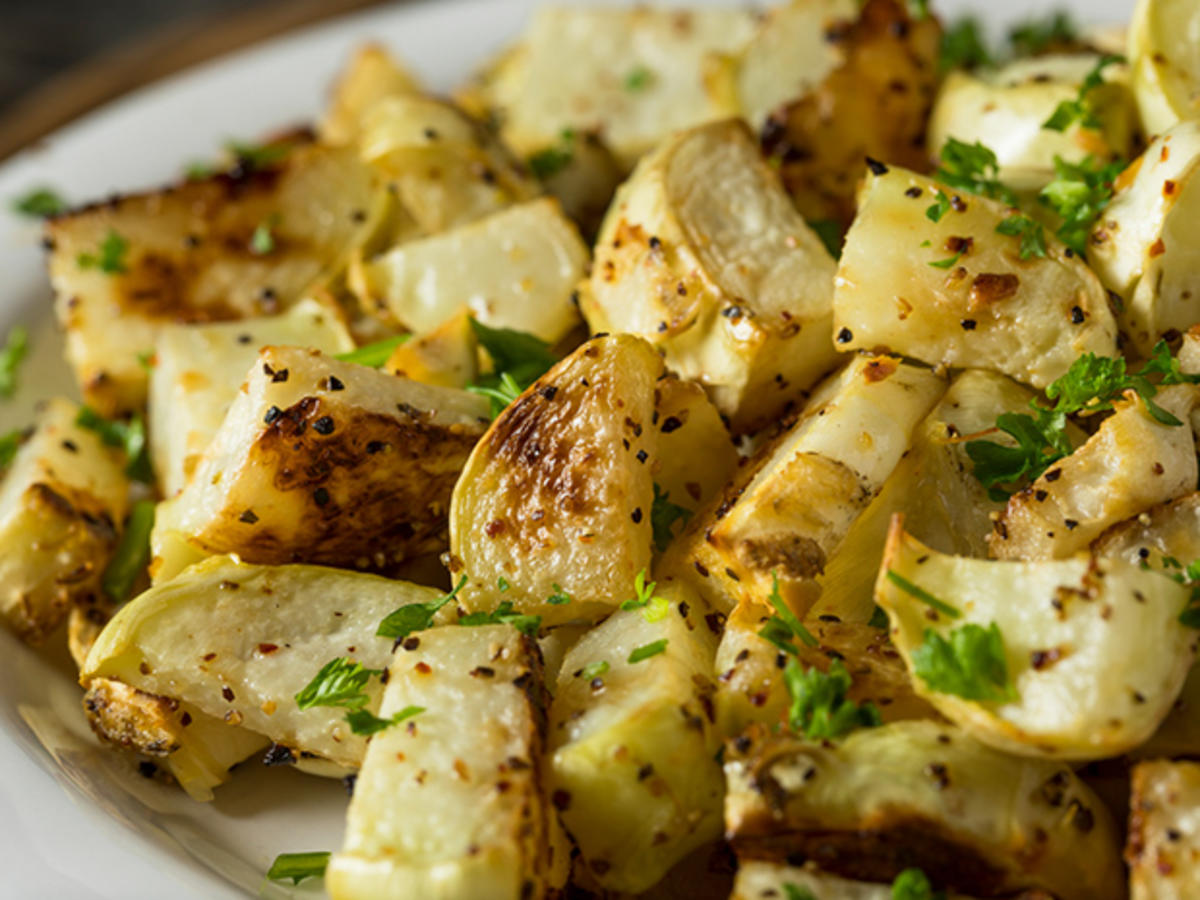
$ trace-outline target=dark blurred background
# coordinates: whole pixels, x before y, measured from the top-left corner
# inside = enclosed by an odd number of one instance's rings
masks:
[[[167,25],[191,22],[203,27],[212,19],[249,7],[264,0],[0,0],[0,115],[20,96],[73,64],[111,50],[123,42]]]
[[[139,86],[205,60],[321,19],[381,2],[377,0],[0,0],[0,159],[94,107]]]

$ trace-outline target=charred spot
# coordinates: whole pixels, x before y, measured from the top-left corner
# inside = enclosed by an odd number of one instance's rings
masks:
[[[321,416],[314,421],[312,425],[314,431],[323,436],[329,436],[334,432],[335,428],[334,420],[329,416]]]
[[[998,274],[990,273],[983,273],[973,279],[969,295],[969,303],[972,310],[998,303],[1015,296],[1019,288],[1020,281],[1016,275],[1009,273]]]
[[[290,748],[278,743],[273,743],[266,752],[262,760],[263,765],[270,767],[285,765],[294,765],[296,762],[296,756]]]

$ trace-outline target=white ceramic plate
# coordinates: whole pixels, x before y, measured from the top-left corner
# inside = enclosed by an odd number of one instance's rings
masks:
[[[210,804],[194,804],[179,792],[138,776],[125,759],[99,747],[85,723],[65,650],[34,652],[0,629],[0,896],[33,900],[132,900],[162,896],[183,900],[254,896],[321,896],[320,883],[290,889],[265,882],[263,873],[278,852],[337,848],[346,798],[340,784],[248,763]],[[8,213],[10,200],[36,185],[50,184],[76,203],[176,179],[186,161],[208,157],[230,137],[251,138],[274,128],[312,119],[320,108],[332,77],[355,46],[369,39],[386,42],[437,90],[447,90],[519,32],[535,4],[532,0],[428,0],[364,12],[290,35],[205,65],[141,91],[85,117],[0,168],[0,335],[18,320],[30,325],[35,344],[21,396],[0,406],[0,430],[27,423],[36,398],[74,390],[53,327],[37,227]],[[1039,0],[1009,0],[1003,5],[976,0],[934,0],[947,18],[969,10],[994,27],[1048,10]],[[1133,0],[1071,0],[1080,22],[1110,23],[1127,19]]]

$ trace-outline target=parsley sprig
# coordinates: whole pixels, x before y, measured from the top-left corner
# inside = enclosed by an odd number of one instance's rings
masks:
[[[76,259],[78,267],[82,269],[97,269],[106,274],[123,274],[127,272],[126,258],[129,247],[128,241],[113,229],[109,229],[96,252],[81,252]]]
[[[67,205],[60,195],[52,189],[47,187],[40,187],[31,190],[13,201],[12,209],[22,215],[33,218],[48,218],[59,214],[67,210]]]
[[[467,390],[489,397],[493,418],[516,399],[519,395],[559,361],[551,351],[547,343],[528,333],[502,328],[492,328],[472,318],[471,324],[479,344],[486,350],[493,363],[493,373],[479,377]]]
[[[669,604],[666,599],[655,595],[657,583],[647,581],[646,571],[642,570],[635,577],[634,587],[635,591],[635,597],[624,601],[619,608],[626,611],[640,609],[644,620],[651,623],[662,621],[666,616],[669,610]]]
[[[573,129],[568,128],[561,131],[557,142],[536,152],[528,158],[528,165],[533,174],[540,180],[544,180],[553,176],[568,167],[574,159],[574,143],[576,134]]]
[[[1047,256],[1047,250],[1043,225],[1031,217],[1019,212],[1013,212],[997,225],[995,231],[1000,234],[1020,238],[1019,251],[1020,259],[1025,260],[1035,256],[1043,258]]]
[[[455,599],[467,583],[468,577],[464,574],[451,591],[432,601],[407,604],[398,608],[383,619],[377,629],[376,636],[400,640],[414,632],[424,630],[431,627],[435,616],[442,608]]]
[[[789,655],[798,656],[799,651],[792,639],[798,639],[808,647],[815,647],[819,644],[817,640],[782,599],[779,590],[777,573],[772,570],[772,590],[768,597],[768,602],[777,612],[766,620],[758,635]]]
[[[891,900],[945,900],[944,892],[933,890],[930,881],[920,869],[911,868],[902,871],[893,881],[891,891]]]
[[[804,670],[796,659],[791,658],[785,667],[783,677],[790,699],[788,722],[792,730],[812,740],[832,740],[837,739],[860,727],[875,727],[883,723],[878,710],[872,703],[857,704],[847,699],[846,695],[852,683],[851,677],[840,660],[833,660],[826,673],[812,666]]]
[[[291,880],[294,885],[306,879],[324,877],[331,854],[327,851],[314,851],[312,852],[286,853],[277,856],[267,873],[268,878],[275,881]]]
[[[28,331],[22,326],[15,326],[9,332],[4,346],[0,351],[0,396],[11,397],[17,388],[17,371],[28,352]]]
[[[952,137],[944,144],[940,153],[940,162],[934,176],[939,181],[948,186],[983,196],[1003,201],[1015,207],[1017,201],[1016,194],[999,180],[999,165],[995,153],[980,142],[969,144]]]
[[[1104,54],[1086,75],[1080,86],[1076,97],[1059,103],[1052,114],[1041,126],[1045,129],[1062,132],[1077,122],[1082,128],[1098,129],[1103,126],[1096,115],[1095,105],[1091,96],[1093,92],[1104,84],[1103,72],[1107,67],[1125,61],[1123,56],[1116,54]]]
[[[537,615],[522,614],[516,611],[512,601],[503,601],[493,612],[474,612],[461,617],[458,621],[459,626],[480,626],[498,624],[506,624],[510,625],[520,632],[530,637],[536,637],[540,628],[542,619]]]
[[[931,690],[972,700],[988,702],[1005,702],[1018,700],[1017,692],[1009,680],[1003,636],[994,621],[987,629],[975,624],[967,624],[951,629],[945,638],[929,627],[923,631],[923,642],[911,654],[913,671]]]
[[[353,733],[368,736],[373,735],[425,712],[425,707],[409,705],[393,715],[385,718],[377,716],[366,709],[359,709],[348,711],[345,717]]]
[[[411,338],[411,334],[402,334],[380,340],[334,356],[339,361],[350,362],[374,368],[378,368],[385,365],[395,349],[406,342]]]
[[[945,29],[941,40],[939,60],[939,69],[944,72],[959,68],[971,69],[989,64],[992,60],[992,56],[983,37],[979,21],[973,17],[965,17],[958,20]]]
[[[144,421],[140,415],[134,414],[128,421],[105,419],[89,406],[83,406],[76,417],[76,424],[97,433],[105,445],[122,448],[126,458],[125,472],[130,478],[148,484],[153,481],[153,471],[148,454],[146,430]]]
[[[1051,49],[1067,47],[1075,43],[1077,39],[1077,29],[1070,15],[1064,11],[1057,11],[1043,19],[1031,19],[1013,26],[1009,31],[1008,37],[1013,53],[1018,57],[1039,55]]]
[[[1069,163],[1058,156],[1054,157],[1055,177],[1040,193],[1040,201],[1058,214],[1063,222],[1056,231],[1057,238],[1082,257],[1086,255],[1087,240],[1095,223],[1114,195],[1113,182],[1127,164],[1119,160],[1102,165],[1090,155],[1078,163]]]
[[[663,492],[658,484],[654,483],[653,487],[654,493],[650,517],[655,548],[660,552],[664,552],[674,536],[674,528],[676,521],[685,526],[692,515],[692,510],[669,501],[669,492]]]
[[[1143,367],[1136,373],[1127,373],[1125,359],[1085,354],[1075,361],[1066,373],[1046,388],[1046,396],[1054,405],[1046,406],[1034,400],[1030,402],[1031,413],[1004,413],[997,418],[996,428],[1016,440],[1016,446],[1007,446],[988,440],[971,440],[964,447],[974,465],[974,473],[995,501],[1004,501],[1010,494],[1008,489],[1035,480],[1053,464],[1071,453],[1074,448],[1067,432],[1068,415],[1091,415],[1112,410],[1114,401],[1131,389],[1141,398],[1149,415],[1160,424],[1177,427],[1183,423],[1152,400],[1160,386],[1184,383],[1200,383],[1200,376],[1184,374],[1165,341],[1160,341]]]
[[[325,664],[313,679],[294,698],[300,710],[305,710],[317,707],[342,707],[351,710],[363,709],[370,700],[364,689],[371,677],[382,674],[382,670],[368,669],[359,662],[342,657],[336,657]]]
[[[145,571],[151,556],[150,537],[155,518],[155,503],[150,500],[140,500],[133,506],[117,549],[102,576],[102,587],[107,597],[115,603],[122,603],[129,599],[133,587],[141,573]]]

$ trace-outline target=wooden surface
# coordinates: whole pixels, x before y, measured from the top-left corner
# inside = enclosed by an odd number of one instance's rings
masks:
[[[131,90],[220,55],[291,30],[358,9],[380,4],[385,0],[280,0],[231,14],[227,12],[204,19],[183,22],[163,28],[142,39],[121,46],[50,79],[8,108],[0,121],[0,156],[1,160],[88,111]]]

